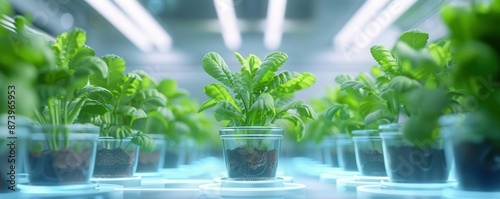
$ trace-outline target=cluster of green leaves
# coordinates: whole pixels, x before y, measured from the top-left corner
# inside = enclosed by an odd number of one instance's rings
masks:
[[[436,139],[439,134],[438,125],[438,119],[442,114],[461,111],[460,99],[461,93],[451,86],[451,74],[454,67],[450,47],[450,42],[446,40],[440,40],[434,43],[427,44],[429,35],[418,29],[412,29],[401,34],[393,49],[380,45],[371,46],[370,52],[379,65],[372,68],[372,74],[375,79],[374,81],[367,76],[362,75],[356,80],[343,76],[336,77],[336,82],[341,85],[341,90],[350,92],[354,96],[362,94],[359,103],[358,112],[364,119],[365,128],[375,128],[381,124],[401,122],[399,117],[403,116],[408,118],[403,129],[404,136],[416,144]]]
[[[456,64],[456,69],[452,75],[453,85],[458,88],[463,89],[470,105],[466,107],[468,112],[472,112],[481,116],[480,125],[474,125],[474,129],[480,139],[488,139],[493,141],[500,145],[500,135],[494,129],[499,129],[500,111],[500,107],[498,101],[500,98],[500,29],[497,22],[500,21],[500,0],[493,0],[488,2],[472,1],[470,5],[448,5],[442,8],[441,13],[442,18],[448,28],[453,49],[453,54]]]
[[[241,66],[240,72],[232,72],[219,54],[212,52],[205,55],[202,60],[202,64],[204,71],[221,83],[210,84],[204,87],[204,91],[210,99],[203,103],[199,109],[199,113],[209,108],[214,107],[215,118],[219,121],[229,121],[228,126],[263,126],[274,125],[275,121],[281,119],[287,120],[293,123],[298,130],[296,136],[297,140],[303,139],[304,131],[304,123],[300,117],[311,118],[315,118],[315,113],[313,109],[302,100],[293,101],[294,94],[298,91],[310,87],[315,83],[316,79],[313,74],[305,72],[296,72],[284,71],[276,74],[278,70],[286,61],[288,57],[285,53],[279,52],[274,52],[269,54],[262,60],[255,55],[251,54],[244,59],[239,53],[234,53]],[[231,94],[228,89],[232,90]]]
[[[35,86],[36,84],[38,70],[55,64],[55,58],[50,47],[42,36],[30,33],[24,26],[30,22],[21,17],[15,17],[15,28],[11,30],[3,26],[0,26],[0,86],[0,92],[5,96],[9,93],[15,99],[10,99],[6,96],[1,98],[0,114],[9,114],[14,115],[18,118],[22,116],[29,118],[33,117],[33,110],[37,109],[39,105]],[[4,16],[10,16],[12,12],[11,8],[7,1],[0,0],[0,19]],[[9,100],[12,102],[8,103]]]
[[[151,151],[155,149],[155,145],[153,139],[147,134],[152,124],[167,125],[164,117],[161,115],[166,107],[167,98],[157,90],[155,80],[146,73],[142,71],[133,71],[128,73],[124,73],[126,69],[126,63],[124,59],[115,55],[106,55],[101,57],[107,67],[108,72],[107,76],[91,76],[88,81],[90,85],[94,85],[100,89],[97,94],[100,99],[87,104],[82,107],[85,112],[80,115],[79,121],[92,123],[101,127],[101,136],[120,139],[132,137],[132,143],[137,144],[143,151]]]
[[[168,98],[167,107],[169,111],[168,114],[164,114],[164,116],[167,120],[169,127],[164,131],[170,139],[177,142],[181,139],[194,139],[199,145],[204,143],[209,135],[213,134],[213,131],[216,131],[215,121],[212,121],[206,114],[198,113],[199,106],[198,102],[191,98],[189,92],[181,88],[179,88],[176,81],[172,79],[164,79],[159,83],[158,90]]]

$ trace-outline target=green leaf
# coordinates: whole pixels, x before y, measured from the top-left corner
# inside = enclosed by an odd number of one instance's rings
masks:
[[[299,100],[294,102],[293,102],[286,106],[283,111],[294,110],[296,110],[300,117],[315,119],[316,117],[316,115],[313,108],[309,105],[304,102],[305,101]]]
[[[348,106],[344,104],[335,104],[331,106],[325,111],[325,118],[330,121],[335,120],[339,118],[341,114],[341,112],[345,112],[345,110]]]
[[[404,76],[397,76],[390,81],[388,87],[398,92],[403,93],[407,92],[413,89],[421,87],[420,83],[417,81]]]
[[[8,1],[6,0],[0,0],[0,16],[7,15],[5,16],[10,16],[12,12],[12,9]]]
[[[170,98],[175,95],[175,93],[177,90],[177,83],[175,80],[171,79],[165,79],[161,81],[157,87],[157,90],[168,98]]]
[[[62,33],[57,37],[55,42],[52,47],[56,56],[57,63],[58,67],[67,68],[71,58],[74,56],[78,49],[84,46],[86,39],[86,32],[82,29],[76,28],[69,33]]]
[[[423,49],[426,45],[429,37],[428,33],[426,33],[419,29],[411,29],[413,30],[406,31],[403,33],[401,35],[399,39],[401,41],[407,44],[414,49],[417,50]]]
[[[275,75],[274,73],[285,63],[288,58],[288,57],[285,53],[279,52],[274,52],[267,55],[259,68],[257,69],[256,74],[254,78],[252,83],[253,87],[262,87],[268,83],[268,82],[272,81]]]
[[[143,152],[151,152],[155,150],[156,146],[156,145],[152,137],[144,133],[140,132],[139,132],[132,138],[131,142],[139,146],[142,153]]]
[[[392,121],[393,119],[393,115],[385,110],[383,109],[379,109],[367,115],[364,120],[365,125],[369,125],[380,120],[387,120]]]
[[[132,73],[128,73],[120,79],[120,82],[118,82],[118,86],[115,90],[111,90],[114,96],[119,96],[118,99],[123,99],[124,97],[128,97],[133,95],[137,92],[139,84],[142,79],[136,74]]]
[[[353,76],[345,74],[341,74],[335,77],[335,82],[340,85],[347,81],[351,80],[355,80],[355,78]]]
[[[198,111],[198,113],[199,113],[203,111],[212,107],[213,107],[218,104],[221,100],[217,99],[212,99],[205,101],[200,107]]]
[[[128,106],[121,106],[118,111],[119,114],[132,117],[134,119],[142,118],[146,118],[147,116],[147,114],[143,111],[145,110],[134,108],[136,107]]]
[[[300,141],[304,138],[305,134],[305,126],[304,122],[300,119],[300,117],[293,115],[286,115],[281,118],[281,119],[289,121],[294,125],[294,127],[296,134],[296,141]]]
[[[65,124],[71,124],[76,120],[79,115],[82,108],[86,100],[87,99],[83,99],[79,98],[81,99],[77,99],[74,104],[70,104],[71,108],[70,107],[69,112],[65,122]]]
[[[77,90],[74,94],[75,98],[88,98],[94,100],[103,104],[106,104],[111,101],[112,97],[112,93],[108,90],[104,88],[96,86],[89,85],[85,85],[82,89]]]
[[[155,89],[151,88],[143,90],[142,90],[137,93],[134,95],[134,99],[133,101],[138,105],[137,107],[144,110],[144,111],[148,112],[157,108],[158,107],[162,107],[166,106],[167,102],[167,101],[166,97]]]
[[[363,84],[364,83],[354,80],[348,80],[343,82],[340,88],[342,90],[351,89],[355,90],[364,89],[369,89],[367,85]]]
[[[240,111],[236,109],[233,105],[226,101],[220,101],[216,107],[214,112],[216,120],[221,121],[223,120],[238,121],[240,122],[243,121],[242,115]]]
[[[203,69],[211,76],[222,83],[224,85],[230,88],[235,89],[234,80],[232,74],[224,60],[219,54],[212,52],[210,52],[203,57],[202,62]]]
[[[119,90],[117,88],[123,76],[123,72],[124,72],[126,67],[125,64],[125,60],[122,58],[118,56],[109,54],[102,57],[101,58],[106,64],[108,68],[108,73],[107,77],[92,76],[90,79],[91,84],[105,88],[111,91],[115,90]]]
[[[103,132],[103,136],[109,136],[113,137],[117,139],[121,139],[129,137],[131,137],[134,135],[134,131],[131,127],[124,125],[111,125],[109,126],[104,128]]]
[[[104,115],[104,114],[109,112],[109,109],[103,104],[102,103],[95,100],[90,99],[86,98],[85,103],[80,111],[80,115],[83,113],[93,115]]]
[[[239,110],[241,110],[238,105],[237,105],[235,100],[229,92],[225,87],[219,84],[210,84],[206,86],[205,85],[204,90],[205,94],[209,97],[213,99],[222,100],[226,101],[233,105],[233,106]]]
[[[395,58],[389,49],[383,46],[379,45],[376,45],[371,47],[370,51],[373,57],[386,73],[391,73],[389,74],[393,75],[397,74],[397,68],[399,68],[398,64]]]
[[[247,63],[249,68],[252,75],[255,75],[256,71],[261,67],[262,63],[258,56],[257,56],[253,54],[249,54],[245,59],[246,63]]]
[[[267,113],[271,113],[272,116],[276,115],[275,114],[274,99],[271,94],[267,93],[262,93],[255,101],[252,105],[250,109],[250,111],[257,111]]]

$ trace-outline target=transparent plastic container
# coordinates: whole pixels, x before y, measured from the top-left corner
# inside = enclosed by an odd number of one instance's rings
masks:
[[[497,134],[500,129],[499,125],[485,115],[477,113],[472,113],[468,114],[453,114],[442,116],[439,120],[443,136],[452,140],[452,150],[454,158],[454,171],[455,177],[459,183],[457,192],[463,191],[476,192],[487,192],[500,194],[500,171],[498,168],[498,157],[500,157],[500,147],[493,142],[492,139],[482,137],[486,131],[487,134]]]
[[[362,176],[387,176],[384,162],[384,158],[381,138],[379,136],[379,130],[357,130],[353,132],[353,140],[355,145],[355,149],[357,166]]]
[[[38,126],[32,126],[30,135],[27,142],[26,167],[30,185],[43,186],[72,185],[70,184],[88,184],[93,172],[96,153],[96,145],[99,135],[99,127],[88,125],[60,125],[54,126],[50,125]]]
[[[139,153],[138,162],[136,173],[157,173],[163,166],[165,158],[165,152],[166,146],[165,135],[161,134],[149,134],[153,139],[156,145],[156,147],[154,151],[150,152],[145,152],[139,149]]]
[[[252,126],[247,126],[243,127],[229,127],[221,128],[219,132],[222,140],[223,148],[223,153],[229,180],[243,181],[272,180],[276,179],[276,174],[281,146],[281,141],[283,137],[283,129],[278,127]]]
[[[166,146],[165,152],[164,155],[164,161],[163,168],[166,169],[173,169],[178,168],[180,164],[181,165],[185,164],[186,154],[187,149],[186,139],[183,138],[185,137],[181,137],[181,139],[177,140],[166,138],[165,142]]]
[[[322,158],[322,162],[325,164],[335,168],[339,167],[337,153],[337,149],[334,136],[325,136],[322,141],[320,145]]]
[[[110,137],[99,137],[98,143],[95,164],[93,178],[117,178],[130,177],[134,176],[137,168],[139,149],[139,147],[131,142],[132,137],[122,138],[124,139],[118,139]]]
[[[447,183],[452,164],[452,156],[450,152],[451,149],[449,140],[441,138],[434,140],[428,140],[425,144],[425,146],[416,146],[404,138],[401,132],[403,126],[399,124],[392,124],[378,128],[381,129],[380,137],[382,138],[384,158],[387,174],[391,182],[396,183]]]
[[[339,167],[345,171],[353,171],[357,172],[358,170],[355,153],[355,147],[352,138],[345,134],[340,134],[335,137],[336,141],[337,149],[337,155],[338,159]]]

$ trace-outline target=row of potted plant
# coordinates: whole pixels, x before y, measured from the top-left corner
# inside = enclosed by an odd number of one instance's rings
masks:
[[[115,55],[96,56],[94,50],[85,44],[87,32],[77,28],[68,33],[61,33],[53,42],[26,29],[28,23],[24,17],[15,17],[15,27],[10,30],[4,27],[0,28],[1,54],[0,73],[2,86],[1,90],[10,95],[0,100],[9,106],[0,108],[0,113],[10,120],[1,121],[3,132],[16,132],[21,144],[17,145],[18,162],[26,161],[26,171],[31,185],[58,185],[88,183],[90,178],[112,178],[133,176],[137,170],[141,172],[156,172],[165,166],[160,162],[166,151],[175,147],[166,145],[167,140],[177,145],[187,139],[197,139],[198,143],[207,138],[207,131],[214,126],[206,115],[197,114],[198,105],[187,93],[178,88],[175,81],[168,79],[158,82],[144,71],[133,71],[126,73],[126,64],[124,59]],[[9,16],[12,12],[7,2],[0,1],[2,9],[0,14]],[[1,135],[2,147],[6,146],[7,136]],[[23,165],[17,164],[16,172],[20,172]],[[26,154],[26,158],[22,158],[22,154]]]
[[[495,159],[499,155],[497,130],[498,100],[497,84],[499,65],[498,57],[499,49],[497,39],[500,29],[492,24],[500,17],[499,7],[500,1],[495,0],[487,3],[474,3],[468,6],[446,5],[441,10],[442,17],[450,32],[449,37],[428,43],[429,34],[417,29],[409,30],[402,34],[392,49],[378,45],[373,46],[370,51],[377,64],[371,71],[370,75],[361,74],[356,78],[345,75],[341,75],[335,78],[342,93],[351,97],[353,101],[346,101],[341,98],[330,100],[330,108],[320,112],[331,125],[329,130],[316,131],[321,137],[324,132],[345,134],[352,138],[354,145],[349,150],[342,146],[347,142],[338,137],[337,144],[339,163],[344,170],[360,171],[364,176],[388,176],[393,183],[447,183],[454,162],[458,182],[462,190],[485,191],[498,191],[498,171]],[[356,163],[350,161],[346,154],[352,148],[356,149]],[[346,128],[346,121],[352,128]],[[357,164],[357,168],[348,166]]]

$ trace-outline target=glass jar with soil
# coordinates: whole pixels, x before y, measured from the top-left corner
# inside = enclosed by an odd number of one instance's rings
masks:
[[[382,140],[385,165],[388,176],[391,182],[396,183],[447,183],[452,164],[451,144],[448,140],[441,137],[421,143],[417,145],[405,139],[401,131],[403,126],[399,124],[397,125],[393,124],[390,129],[386,129],[379,134]]]
[[[337,153],[337,149],[334,136],[328,135],[330,136],[325,136],[321,142],[320,146],[323,164],[325,164],[335,168],[339,167]]]
[[[387,176],[385,167],[384,160],[382,145],[382,141],[379,135],[379,130],[354,130],[353,133],[353,139],[355,146],[355,151],[357,166],[362,176]]]
[[[138,162],[136,173],[155,173],[159,172],[160,168],[162,168],[164,163],[166,145],[165,136],[164,134],[149,134],[153,139],[156,145],[156,147],[154,151],[150,152],[145,152],[139,149],[139,153]]]
[[[185,161],[186,147],[186,142],[185,137],[181,137],[181,139],[177,140],[166,138],[165,143],[166,144],[164,156],[164,161],[163,168],[166,169],[174,169],[179,167],[179,165],[183,165]]]
[[[345,171],[351,171],[358,172],[358,170],[355,153],[355,148],[354,143],[352,139],[349,135],[345,134],[340,134],[335,137],[337,148],[337,154],[339,167]]]
[[[442,116],[439,120],[441,127],[444,136],[448,138],[452,141],[455,171],[455,176],[459,183],[459,189],[467,191],[492,192],[500,192],[500,147],[498,144],[498,138],[493,138],[489,139],[483,136],[487,134],[491,135],[498,134],[500,130],[500,126],[488,116],[478,113],[472,114],[455,114]]]
[[[139,147],[131,142],[131,137],[124,138],[118,139],[111,137],[99,137],[97,148],[94,172],[93,175],[94,178],[113,178],[130,177],[134,176],[137,168],[139,149]]]
[[[244,126],[240,127],[227,127],[221,128],[219,132],[222,140],[223,148],[223,153],[229,180],[246,181],[272,180],[276,179],[276,172],[278,164],[279,154],[281,147],[281,140],[283,137],[283,129],[278,127],[254,126]]]
[[[50,186],[80,184],[88,184],[93,172],[96,153],[96,146],[100,130],[98,126],[84,125],[46,125],[40,126],[31,126],[31,132],[27,142],[27,154],[26,167],[30,185]]]

